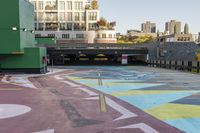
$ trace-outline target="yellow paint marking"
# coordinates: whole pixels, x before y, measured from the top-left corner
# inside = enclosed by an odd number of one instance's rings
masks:
[[[119,96],[117,97],[122,96],[126,96],[141,95],[146,95],[161,94],[170,94],[182,92],[193,92],[193,90],[127,90],[129,91],[114,92],[111,94],[114,96]]]
[[[104,94],[100,94],[99,97],[100,102],[99,100],[100,104],[100,111],[104,113],[108,111],[107,110],[106,102]]]
[[[145,112],[150,114],[154,116],[159,119],[164,120],[172,120],[182,118],[199,118],[200,116],[200,106],[198,105],[181,104],[175,104],[167,103],[169,104],[165,104],[151,109],[145,110]]]

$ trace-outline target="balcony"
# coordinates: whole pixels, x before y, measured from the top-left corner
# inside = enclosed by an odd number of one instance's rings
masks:
[[[58,9],[57,5],[52,6],[48,5],[46,5],[45,8],[45,10],[58,10]]]

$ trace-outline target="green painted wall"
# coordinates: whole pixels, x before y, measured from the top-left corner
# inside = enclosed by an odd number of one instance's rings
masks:
[[[21,55],[16,55],[2,56],[2,60],[3,59],[0,63],[1,68],[4,69],[13,69],[30,68],[28,69],[33,68],[40,68],[44,67],[44,64],[42,62],[42,57],[45,56],[46,56],[46,49],[44,48],[40,48],[34,47],[36,48],[25,48],[24,50],[25,54]]]
[[[46,48],[39,48],[34,46],[35,40],[34,34],[30,32],[35,29],[34,28],[34,8],[32,4],[25,0],[2,0],[0,6],[0,16],[1,20],[0,21],[0,69],[24,69],[22,68],[30,69],[34,68],[39,69],[45,66],[42,62],[42,58],[47,56],[46,55]],[[12,27],[17,27],[18,31],[12,31]],[[23,27],[27,29],[27,31],[23,31]]]
[[[0,6],[0,18],[1,16],[0,25],[0,54],[10,54],[14,52],[22,52],[24,51],[24,47],[34,46],[34,34],[31,33],[31,30],[34,30],[34,8],[32,4],[25,0],[2,0]],[[12,28],[13,27],[17,27],[18,30],[17,31],[13,31]],[[29,31],[23,31],[23,28],[25,28]]]
[[[12,27],[19,27],[19,5],[19,1],[17,0],[2,0],[0,6],[0,42],[0,54],[8,54],[14,52],[20,52],[20,36],[19,31],[12,31]]]
[[[25,32],[22,30],[20,30],[20,45],[22,52],[24,48],[25,47],[29,47],[34,46],[35,36],[31,31],[34,30],[34,7],[30,2],[22,0],[19,0],[19,17],[20,17],[19,21],[20,27],[21,29],[25,28],[28,30]]]
[[[56,44],[56,40],[53,38],[35,38],[37,45],[43,44],[52,45]]]

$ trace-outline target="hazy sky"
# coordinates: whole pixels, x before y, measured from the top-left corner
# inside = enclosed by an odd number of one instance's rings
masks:
[[[117,22],[117,26],[116,28],[117,32],[125,33],[128,29],[140,29],[141,25],[141,23],[145,22],[147,20],[157,23],[157,27],[160,31],[164,31],[165,22],[170,20],[173,19],[178,20],[183,22],[182,27],[183,27],[185,23],[189,23],[190,30],[191,32],[196,33],[200,32],[200,0],[99,0],[100,8],[100,14],[108,20],[111,21],[115,21]]]

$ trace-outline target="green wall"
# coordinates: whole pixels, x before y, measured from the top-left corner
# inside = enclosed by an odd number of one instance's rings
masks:
[[[56,44],[56,40],[53,38],[35,38],[37,45],[43,44],[52,45]]]
[[[3,59],[0,63],[0,65],[2,69],[16,69],[29,68],[27,69],[36,68],[40,68],[44,67],[44,64],[42,62],[42,57],[45,56],[46,56],[46,49],[44,48],[40,48],[34,47],[36,48],[25,48],[24,50],[25,54],[21,55],[16,55],[2,56],[2,60]]]
[[[0,25],[0,54],[10,54],[14,52],[22,52],[24,51],[24,47],[27,47],[34,46],[34,34],[30,32],[32,31],[30,30],[34,30],[34,8],[32,4],[25,0],[2,0],[0,6],[0,18],[1,16]],[[12,27],[16,27],[18,30],[13,32]],[[23,28],[25,28],[29,31],[23,31]]]
[[[39,48],[34,46],[35,40],[34,34],[30,32],[35,29],[34,28],[34,9],[33,5],[29,2],[25,0],[2,0],[0,6],[0,16],[1,20],[0,21],[0,69],[15,69],[13,70],[22,69],[36,69],[40,70],[45,66],[47,65],[42,63],[42,58],[47,56],[46,55],[46,48]],[[12,31],[12,27],[15,27],[19,30],[15,31]],[[28,29],[26,30],[28,31],[23,31],[24,28]]]
[[[21,49],[23,52],[24,47],[29,47],[34,46],[35,36],[32,32],[31,34],[31,30],[32,30],[36,29],[34,27],[34,7],[30,2],[22,0],[19,0],[19,17],[20,17],[19,21],[20,27],[21,29],[26,28],[27,30],[27,32],[25,32],[22,30],[20,30],[20,43]]]
[[[20,36],[19,31],[12,31],[12,27],[18,27],[19,29],[19,5],[19,1],[17,0],[2,0],[0,6],[0,42],[0,54],[9,54],[13,52],[20,52]]]

